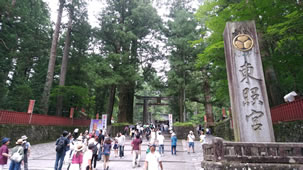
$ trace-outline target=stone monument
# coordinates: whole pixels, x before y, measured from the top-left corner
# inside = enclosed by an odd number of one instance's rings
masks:
[[[229,90],[232,111],[232,115],[234,126],[234,132],[236,141],[243,142],[275,142],[272,124],[271,115],[269,107],[268,98],[266,89],[264,76],[257,35],[254,21],[247,21],[245,22],[227,22],[224,33],[224,42],[226,61],[228,78]]]

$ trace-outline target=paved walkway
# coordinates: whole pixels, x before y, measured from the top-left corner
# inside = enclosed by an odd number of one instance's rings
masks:
[[[201,165],[202,154],[201,150],[201,146],[199,142],[195,142],[195,153],[187,154],[187,144],[185,140],[178,140],[177,149],[177,155],[172,157],[170,150],[171,149],[170,144],[170,140],[165,140],[165,150],[164,155],[162,159],[164,170],[202,170]],[[53,170],[55,159],[56,152],[55,151],[55,142],[33,145],[31,154],[29,158],[29,170]],[[114,157],[114,153],[112,150],[110,157],[110,170],[133,170],[131,162],[132,160],[130,141],[127,139],[125,149],[125,158],[123,159],[118,158]],[[146,155],[147,141],[143,141],[142,147],[141,162],[141,167],[133,168],[136,170],[143,170],[143,166]],[[98,160],[96,170],[103,170],[103,162]],[[63,165],[63,170],[66,170],[67,165]],[[10,163],[6,167],[7,169]]]

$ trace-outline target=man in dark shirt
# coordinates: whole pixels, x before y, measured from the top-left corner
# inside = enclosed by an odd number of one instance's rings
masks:
[[[104,138],[104,136],[101,129],[100,128],[98,138],[98,142],[100,145],[99,151],[98,154],[98,159],[96,160],[100,161],[102,158],[102,148],[105,136]]]
[[[55,166],[55,170],[61,170],[62,168],[63,163],[65,155],[67,150],[67,146],[71,145],[69,144],[69,140],[67,138],[68,132],[66,131],[64,131],[61,137],[58,138],[56,142],[56,157]]]
[[[131,152],[133,156],[132,163],[132,167],[135,168],[136,164],[139,168],[140,166],[140,162],[141,150],[141,146],[142,140],[140,139],[140,135],[138,134],[134,140],[133,140],[131,144],[132,148]]]

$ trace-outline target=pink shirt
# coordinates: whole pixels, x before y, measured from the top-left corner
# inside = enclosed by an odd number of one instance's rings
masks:
[[[76,154],[75,152],[72,158],[72,164],[82,164],[83,160],[83,154],[81,151],[80,154],[79,152],[77,156],[77,152]]]
[[[0,148],[0,165],[4,165],[7,164],[7,159],[9,159],[1,154],[3,153],[7,153],[8,155],[9,150],[8,152],[8,148],[7,145],[3,144]]]

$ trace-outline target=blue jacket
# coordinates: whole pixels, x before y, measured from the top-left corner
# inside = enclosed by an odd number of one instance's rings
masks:
[[[171,139],[171,144],[172,146],[176,146],[177,144],[177,137],[176,136],[172,136]]]

